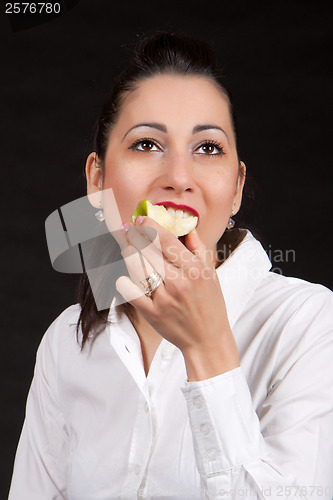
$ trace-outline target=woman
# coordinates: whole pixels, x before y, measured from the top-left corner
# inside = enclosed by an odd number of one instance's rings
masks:
[[[248,231],[231,229],[231,218],[240,208],[246,166],[238,159],[231,103],[219,73],[213,51],[206,44],[181,36],[162,33],[149,37],[140,46],[127,70],[122,74],[105,103],[98,123],[94,152],[88,157],[86,168],[88,196],[119,243],[130,275],[118,278],[116,288],[126,303],[113,299],[110,309],[98,311],[87,276],[81,280],[80,305],[71,306],[56,319],[44,336],[38,352],[34,378],[28,398],[26,418],[16,458],[9,500],[92,499],[173,498],[332,498],[333,473],[332,412],[332,294],[324,287],[270,273],[270,261],[259,243]],[[181,215],[199,213],[198,227],[181,239],[148,217],[137,216],[133,225],[131,217],[138,203],[146,198],[167,208],[176,203]],[[113,195],[122,220],[112,217],[110,203]]]

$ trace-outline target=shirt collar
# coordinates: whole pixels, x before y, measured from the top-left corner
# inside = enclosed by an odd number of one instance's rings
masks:
[[[271,263],[267,255],[259,241],[255,239],[251,232],[246,229],[246,235],[229,256],[216,270],[219,280],[226,305],[227,313],[230,326],[233,327],[253,293],[263,278],[267,273],[271,267]],[[127,318],[123,313],[121,316],[116,313],[116,306],[120,303],[115,297],[111,304],[108,318],[111,323],[127,322]]]
[[[222,291],[225,301],[229,323],[232,329],[238,319],[247,303],[262,279],[267,273],[271,267],[271,263],[267,255],[259,241],[254,238],[250,231],[246,231],[246,234],[244,238],[226,260],[219,267],[216,271],[218,276]]]

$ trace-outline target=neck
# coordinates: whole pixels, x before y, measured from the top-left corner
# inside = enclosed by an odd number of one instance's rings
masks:
[[[146,375],[148,374],[150,366],[156,351],[163,338],[146,320],[139,311],[135,310],[134,318],[131,320],[140,340],[144,367]]]

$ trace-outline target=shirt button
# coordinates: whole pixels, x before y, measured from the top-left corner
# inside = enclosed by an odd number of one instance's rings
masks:
[[[135,474],[138,475],[139,475],[141,471],[141,467],[138,463],[135,467]]]
[[[198,409],[202,408],[203,406],[203,401],[201,396],[197,396],[193,398],[192,402],[194,407]]]
[[[210,434],[211,430],[210,426],[207,424],[202,424],[200,427],[200,431],[204,436],[208,436]]]
[[[144,409],[145,413],[148,413],[149,411],[149,406],[147,402],[145,402],[144,405]]]
[[[215,460],[216,458],[217,452],[215,448],[211,448],[213,449],[208,450],[206,454],[206,457],[210,462]]]
[[[162,350],[161,355],[161,357],[166,360],[169,359],[170,359],[172,353],[172,349],[170,347],[166,347]]]

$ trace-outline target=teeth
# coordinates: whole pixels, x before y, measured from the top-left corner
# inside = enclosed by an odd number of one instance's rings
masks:
[[[175,209],[171,207],[167,207],[166,209],[170,215],[171,215],[176,218],[179,219],[192,217],[192,215],[186,211],[184,211],[180,209],[175,210]]]

